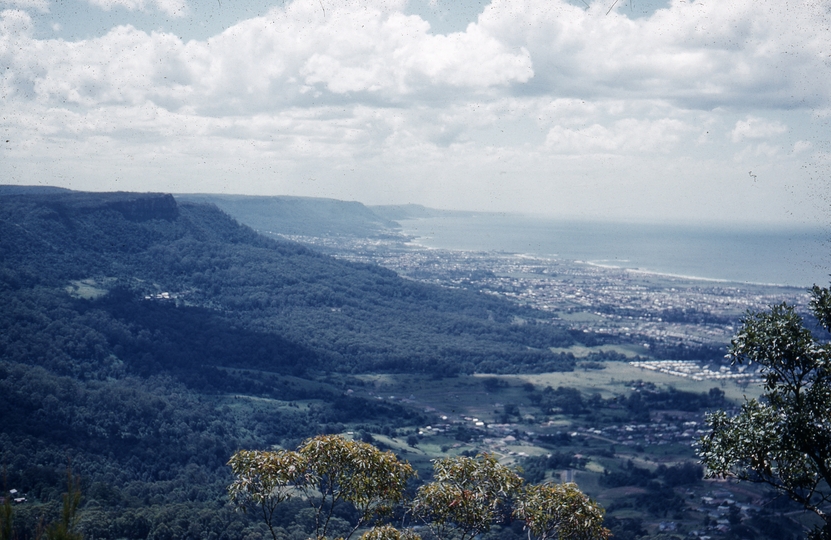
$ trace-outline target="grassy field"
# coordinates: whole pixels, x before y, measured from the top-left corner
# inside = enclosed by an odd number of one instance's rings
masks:
[[[566,348],[560,347],[551,347],[550,351],[556,354],[561,353],[570,353],[576,358],[584,358],[593,353],[604,352],[613,352],[621,354],[629,358],[634,358],[638,356],[649,356],[649,350],[645,347],[638,345],[626,344],[628,345],[603,345],[590,347],[579,345],[575,345]]]
[[[725,397],[737,403],[743,402],[744,398],[758,397],[761,389],[757,384],[744,388],[731,381],[704,380],[699,381],[635,367],[623,362],[607,362],[603,370],[577,370],[570,372],[518,375],[483,375],[463,376],[438,380],[425,376],[409,375],[405,377],[389,375],[368,375],[357,377],[367,383],[363,390],[388,399],[391,395],[397,399],[412,397],[411,401],[433,409],[440,414],[460,416],[476,416],[491,420],[493,407],[506,403],[520,403],[525,401],[527,392],[522,385],[529,383],[540,389],[549,386],[556,388],[560,386],[576,388],[585,394],[600,393],[604,399],[631,393],[632,381],[650,382],[661,388],[673,387],[678,390],[703,393],[716,386],[725,392]],[[483,382],[491,377],[502,381],[507,385],[494,392],[488,391]]]
[[[103,296],[109,292],[108,288],[109,283],[96,281],[95,279],[86,279],[84,280],[73,280],[65,289],[69,294],[75,298],[90,300],[94,300]]]
[[[661,388],[673,387],[678,390],[693,392],[707,392],[710,388],[717,387],[724,391],[727,398],[736,402],[742,402],[745,398],[759,397],[761,387],[753,385],[744,388],[732,382],[711,380],[698,381],[635,367],[623,362],[607,362],[604,370],[576,370],[572,372],[508,376],[503,378],[532,383],[537,386],[551,386],[555,388],[559,386],[574,387],[586,393],[598,392],[605,398],[629,393],[632,381],[650,382]]]

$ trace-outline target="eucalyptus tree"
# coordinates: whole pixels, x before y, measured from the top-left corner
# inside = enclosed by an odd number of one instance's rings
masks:
[[[352,504],[359,515],[346,539],[374,518],[386,516],[403,500],[407,481],[416,473],[408,463],[399,461],[392,452],[383,452],[370,444],[351,440],[336,435],[322,435],[306,440],[297,450],[257,451],[238,451],[229,461],[236,480],[228,487],[231,500],[242,509],[256,508],[261,514],[275,540],[277,536],[273,526],[274,511],[279,504],[293,497],[300,497],[306,500],[314,510],[314,533],[317,538],[326,537],[336,507],[340,502]]]
[[[273,525],[274,513],[278,505],[299,493],[298,488],[306,484],[307,465],[305,457],[298,452],[286,450],[276,451],[237,451],[228,462],[236,479],[228,488],[230,499],[243,511],[253,509],[259,513],[271,532],[273,539],[278,540]]]
[[[522,479],[516,471],[499,463],[492,454],[480,454],[474,458],[463,456],[442,458],[433,461],[433,481],[420,487],[412,505],[413,514],[424,522],[437,538],[444,539],[458,534],[459,540],[469,540],[480,534],[488,531],[494,523],[501,521],[510,516],[509,506],[513,498],[518,494],[523,483]]]
[[[759,364],[765,389],[761,398],[746,401],[734,417],[720,411],[707,416],[711,431],[700,440],[699,454],[711,477],[731,477],[766,484],[786,495],[822,519],[825,526],[812,532],[815,538],[831,538],[831,346],[827,339],[817,339],[792,306],[783,304],[772,307],[768,312],[748,313],[731,345],[730,355],[734,364]],[[831,331],[831,293],[828,288],[813,287],[809,309],[824,331]]]
[[[419,488],[413,501],[406,505],[404,488],[416,473],[408,463],[399,461],[393,453],[381,451],[369,444],[330,435],[308,439],[295,450],[259,451],[238,451],[229,462],[236,479],[229,487],[229,496],[241,509],[254,509],[262,516],[275,540],[279,537],[272,521],[278,504],[294,497],[305,499],[314,510],[314,538],[326,538],[336,505],[342,502],[353,505],[357,516],[346,539],[376,519],[389,516],[396,507],[405,508],[424,523],[436,537],[469,540],[489,530],[495,524],[516,518],[524,521],[530,540],[606,540],[610,532],[603,527],[603,508],[581,493],[575,484],[555,485],[551,484],[533,485],[523,489],[523,480],[515,470],[502,464],[492,455],[447,457],[433,461],[433,480]],[[390,525],[376,524],[361,536],[362,540],[419,540],[420,536],[411,529],[399,530]]]
[[[421,536],[411,529],[407,529],[399,530],[392,526],[387,524],[387,525],[376,526],[366,532],[361,536],[361,540],[421,540]]]
[[[408,480],[415,475],[414,469],[406,462],[399,461],[396,455],[389,451],[383,452],[368,443],[349,440],[336,435],[323,435],[308,440],[297,450],[307,461],[307,474],[302,488],[307,499],[315,510],[315,530],[318,537],[325,537],[336,504],[342,501],[353,504],[359,516],[347,537],[376,517],[384,517],[390,515],[396,505],[403,501]]]
[[[546,483],[527,486],[517,500],[513,515],[524,522],[529,540],[607,540],[611,535],[610,531],[603,526],[604,508],[581,492],[575,483],[556,484]]]

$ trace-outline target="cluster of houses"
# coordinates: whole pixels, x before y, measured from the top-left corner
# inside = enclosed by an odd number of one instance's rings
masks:
[[[15,504],[20,504],[26,502],[27,499],[19,493],[17,489],[11,489],[8,493],[9,500]],[[0,504],[6,504],[6,496],[0,496]]]
[[[704,435],[709,431],[700,427],[702,423],[698,421],[686,421],[675,424],[671,423],[629,424],[620,426],[614,425],[601,428],[588,428],[578,427],[573,435],[582,435],[599,438],[604,438],[621,445],[628,446],[646,443],[656,445],[669,444],[675,442],[689,442]]]
[[[760,506],[747,503],[737,503],[729,491],[723,490],[709,494],[711,495],[701,497],[701,504],[696,510],[701,513],[706,514],[713,524],[705,529],[691,531],[688,536],[702,540],[709,540],[711,534],[716,533],[722,535],[728,533],[730,529],[730,521],[727,516],[733,513],[746,517],[761,510]]]
[[[710,369],[710,365],[700,365],[697,361],[683,360],[656,360],[652,361],[633,361],[628,363],[634,367],[659,372],[683,378],[688,378],[695,381],[712,380],[730,380],[740,383],[751,383],[760,381],[757,371],[747,371],[747,366],[736,366],[735,369],[727,366],[719,366],[717,370]]]
[[[687,537],[699,540],[709,540],[715,536],[720,537],[729,533],[731,525],[728,515],[735,514],[743,518],[761,510],[761,506],[744,503],[736,503],[732,493],[726,490],[712,492],[706,496],[701,496],[701,503],[695,510],[706,515],[704,527],[689,531]],[[658,524],[658,531],[671,533],[678,531],[678,523],[671,521],[663,521]]]
[[[145,300],[175,300],[178,296],[177,294],[168,292],[162,292],[143,296]]]

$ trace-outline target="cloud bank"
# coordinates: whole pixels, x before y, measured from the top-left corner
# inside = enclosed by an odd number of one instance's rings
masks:
[[[674,1],[647,17],[630,19],[623,8],[595,0],[588,9],[559,0],[493,0],[463,32],[436,34],[420,16],[406,14],[406,1],[325,2],[297,0],[275,6],[263,16],[242,20],[208,39],[184,41],[171,31],[143,31],[125,23],[98,37],[75,41],[42,38],[32,14],[49,8],[43,0],[3,0],[11,8],[0,12],[0,87],[5,138],[3,172],[19,183],[30,183],[38,176],[58,174],[77,187],[257,192],[332,196],[379,202],[408,202],[556,213],[568,210],[593,216],[661,218],[668,216],[722,218],[742,207],[742,219],[755,219],[746,206],[748,198],[758,205],[757,214],[782,211],[781,178],[792,173],[806,155],[819,156],[814,111],[831,109],[831,39],[828,2],[783,3]],[[156,10],[171,16],[187,16],[189,6],[181,0],[90,0],[101,9]],[[769,180],[763,192],[749,195],[732,178],[749,164]],[[623,205],[611,198],[622,192],[641,194]],[[808,177],[793,196],[795,205],[812,185]],[[662,196],[667,210],[658,210],[652,202]]]

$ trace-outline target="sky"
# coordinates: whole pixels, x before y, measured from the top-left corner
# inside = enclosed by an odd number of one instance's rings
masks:
[[[381,204],[417,203],[439,208],[528,213],[573,219],[639,222],[730,224],[745,226],[829,226],[831,216],[831,0],[452,0],[0,0],[0,183],[60,186],[78,190],[314,196]]]

